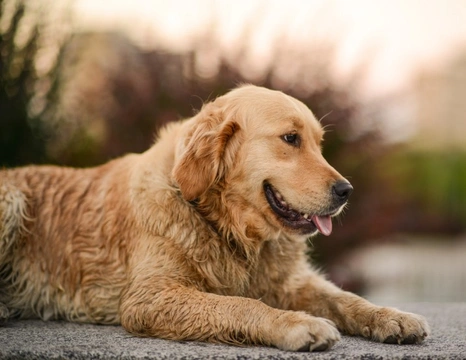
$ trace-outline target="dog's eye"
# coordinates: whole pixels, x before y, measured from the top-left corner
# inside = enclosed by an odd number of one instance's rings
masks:
[[[300,143],[300,139],[299,135],[295,133],[290,133],[292,134],[286,134],[282,136],[282,139],[287,143],[293,146],[298,147],[299,147]]]

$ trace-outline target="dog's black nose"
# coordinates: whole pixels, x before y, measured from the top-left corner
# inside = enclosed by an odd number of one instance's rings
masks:
[[[349,182],[345,181],[339,181],[334,184],[332,189],[333,191],[334,197],[340,201],[342,203],[347,201],[349,197],[353,190],[352,186]]]

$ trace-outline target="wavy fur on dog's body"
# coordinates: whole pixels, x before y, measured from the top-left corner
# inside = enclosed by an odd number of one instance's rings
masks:
[[[415,343],[421,341],[430,331],[423,317],[373,305],[355,295],[342,291],[324,279],[307,263],[305,239],[310,236],[300,228],[288,228],[274,213],[264,195],[266,183],[273,182],[275,196],[283,197],[302,213],[317,214],[336,212],[343,200],[336,205],[330,189],[343,178],[320,156],[320,143],[323,132],[310,111],[301,103],[281,93],[246,85],[205,106],[194,118],[167,126],[154,146],[143,154],[126,156],[95,168],[83,169],[33,166],[0,171],[0,300],[13,316],[68,320],[107,324],[121,324],[133,334],[174,339],[217,341],[238,344],[266,344],[289,350],[323,350],[332,346],[340,337],[333,323],[343,332],[367,337],[380,341]],[[299,134],[301,142],[289,146],[281,136],[291,131]]]

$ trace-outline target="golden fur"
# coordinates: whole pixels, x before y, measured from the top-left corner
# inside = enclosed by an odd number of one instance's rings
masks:
[[[429,332],[427,322],[420,316],[374,305],[355,295],[341,290],[323,278],[306,262],[306,239],[317,231],[316,220],[321,231],[328,233],[329,219],[343,209],[350,186],[322,157],[320,147],[323,131],[310,110],[301,102],[280,92],[249,85],[240,87],[208,104],[193,118],[170,125],[162,131],[154,146],[144,153],[128,155],[95,168],[77,169],[48,166],[32,166],[0,171],[0,300],[3,312],[19,318],[35,317],[105,324],[120,324],[133,334],[171,339],[197,340],[238,344],[263,344],[294,351],[326,350],[339,340],[339,331],[380,341],[404,343],[420,343]],[[334,188],[337,183],[347,187],[345,194],[336,197]],[[305,220],[302,214],[308,214],[315,221]],[[281,210],[274,210],[270,202],[275,202]]]

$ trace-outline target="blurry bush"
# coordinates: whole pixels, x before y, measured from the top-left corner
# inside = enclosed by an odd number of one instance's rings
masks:
[[[58,131],[45,120],[43,114],[54,83],[58,77],[58,69],[57,65],[59,50],[67,35],[66,27],[68,15],[56,9],[67,5],[67,1],[57,2],[44,2],[20,0],[0,0],[0,166],[16,166],[31,163],[42,163],[50,161],[47,151],[47,145]],[[59,19],[54,18],[58,15]]]
[[[0,165],[13,166],[31,163],[50,163],[74,166],[86,166],[98,164],[128,152],[141,152],[150,146],[158,128],[171,121],[190,116],[206,101],[226,92],[241,82],[250,82],[284,91],[300,99],[311,108],[327,130],[324,146],[324,154],[331,164],[353,183],[355,190],[350,207],[331,237],[312,239],[317,261],[331,272],[342,258],[362,244],[398,231],[420,232],[425,231],[462,232],[466,228],[464,203],[466,186],[465,157],[461,155],[435,155],[411,152],[408,156],[401,146],[391,147],[385,142],[383,135],[376,127],[368,128],[361,125],[363,117],[377,117],[377,112],[369,115],[353,94],[359,74],[355,73],[351,82],[343,84],[332,81],[331,70],[332,47],[323,47],[315,58],[305,49],[277,49],[275,62],[270,67],[255,72],[245,66],[241,54],[233,61],[220,57],[214,44],[207,39],[191,52],[175,54],[159,50],[143,51],[119,33],[75,34],[63,41],[45,81],[35,73],[35,63],[42,25],[36,22],[27,41],[19,47],[15,41],[24,12],[24,2],[18,1],[10,21],[4,19],[5,0],[0,0],[2,8],[1,23],[9,25],[2,27],[0,49],[1,90]],[[357,291],[359,284],[339,278],[340,285]],[[289,77],[285,69],[292,69]]]
[[[41,25],[36,23],[29,24],[29,33],[25,35],[20,32],[22,22],[25,18],[25,6],[23,2],[19,2],[16,6],[7,8],[5,0],[0,0],[0,94],[0,166],[12,166],[34,162],[40,162],[44,161],[45,141],[40,123],[29,117],[27,110],[29,101],[32,96],[36,77],[35,62]]]

